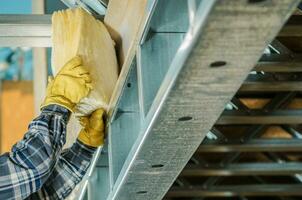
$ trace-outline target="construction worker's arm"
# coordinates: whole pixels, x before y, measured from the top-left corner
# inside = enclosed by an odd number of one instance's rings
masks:
[[[71,112],[77,103],[88,94],[91,87],[89,75],[81,65],[81,58],[77,57],[66,64],[51,83],[47,87],[47,95],[41,109],[41,114],[29,124],[29,128],[23,139],[13,146],[11,151],[0,156],[0,199],[25,199],[31,194],[41,189],[43,185],[53,170],[60,156],[62,148],[65,143],[66,137],[66,126]]]
[[[102,145],[104,141],[104,120],[103,118],[104,112],[102,109],[98,109],[89,116],[81,118],[80,122],[84,129],[81,130],[77,140],[71,148],[64,150],[59,159],[52,173],[49,178],[45,183],[40,191],[30,196],[29,199],[65,199],[72,191],[78,183],[82,180],[90,165],[93,155],[96,150],[98,146]]]

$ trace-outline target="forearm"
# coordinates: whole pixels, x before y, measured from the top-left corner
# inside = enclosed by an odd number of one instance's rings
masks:
[[[59,159],[52,173],[47,181],[43,186],[41,190],[34,194],[30,196],[29,200],[30,199],[64,199],[69,195],[77,184],[82,180],[88,169],[94,153],[96,150],[96,148],[90,147],[87,146],[77,140],[71,148],[64,150]]]
[[[23,199],[29,196],[30,194],[40,190],[45,181],[47,180],[56,163],[62,148],[65,142],[66,132],[66,126],[70,113],[65,109],[61,107],[52,105],[44,108],[40,116],[32,121],[29,126],[29,128],[23,139],[13,146],[12,151],[1,156],[0,157],[0,199]]]

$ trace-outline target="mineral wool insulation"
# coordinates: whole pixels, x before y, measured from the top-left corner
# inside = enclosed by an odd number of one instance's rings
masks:
[[[107,109],[114,87],[118,77],[118,65],[114,46],[114,42],[111,38],[110,35],[105,26],[102,22],[96,19],[81,8],[77,8],[75,9],[71,9],[55,12],[52,17],[52,68],[54,75],[63,67],[65,63],[75,56],[80,55],[83,60],[83,64],[90,72],[94,89],[91,92],[88,97],[83,99],[76,109],[76,115],[87,115],[97,108],[102,107]]]

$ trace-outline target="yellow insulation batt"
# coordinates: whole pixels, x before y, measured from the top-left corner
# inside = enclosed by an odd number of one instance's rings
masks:
[[[80,55],[83,60],[83,64],[89,71],[91,75],[94,89],[91,92],[88,97],[83,99],[76,109],[76,115],[85,115],[89,114],[94,110],[101,107],[107,109],[116,82],[118,77],[118,65],[114,47],[114,43],[109,34],[106,28],[102,22],[96,19],[81,8],[76,9],[69,9],[62,11],[55,12],[52,17],[52,68],[54,75],[56,74],[65,63],[76,55]]]

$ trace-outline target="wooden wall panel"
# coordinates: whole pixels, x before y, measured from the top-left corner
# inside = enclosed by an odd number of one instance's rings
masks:
[[[23,135],[26,133],[29,122],[33,119],[34,115],[33,85],[31,81],[25,81],[17,82],[7,81],[3,82],[2,86],[0,106],[1,112],[1,122],[0,152],[6,152],[10,150],[13,144],[15,144],[18,140],[22,139]]]
[[[116,43],[119,63],[121,68],[126,58],[131,54],[130,52],[133,47],[133,45],[137,44],[139,38],[138,35],[140,28],[142,22],[146,11],[147,1],[148,0],[110,0],[108,6],[104,20],[105,23],[110,33],[112,38]]]

